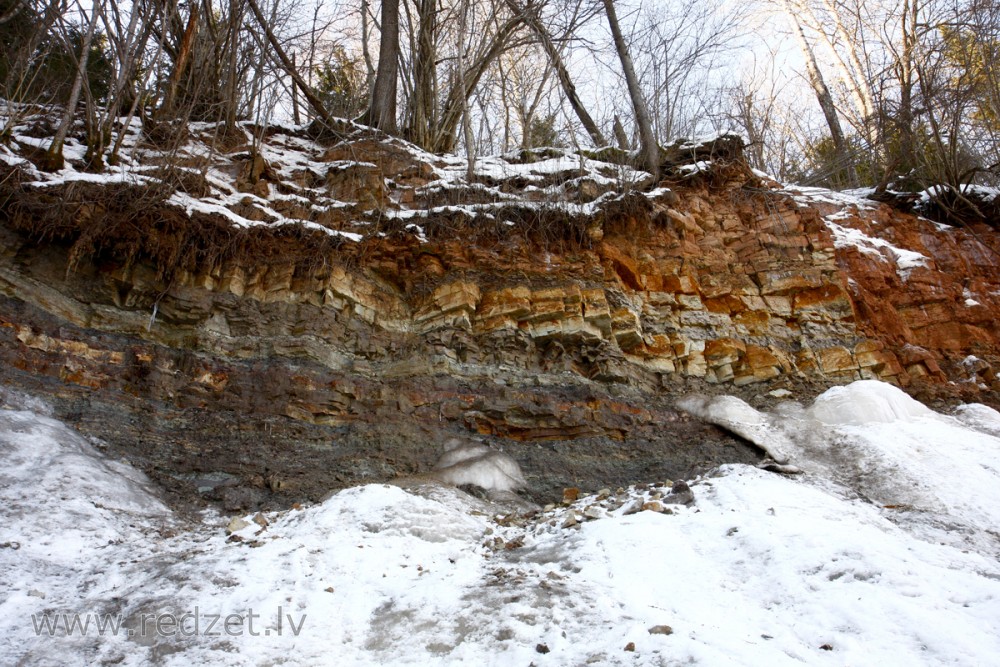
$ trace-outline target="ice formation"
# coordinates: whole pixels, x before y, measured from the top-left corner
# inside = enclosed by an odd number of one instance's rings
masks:
[[[844,386],[833,387],[816,398],[810,412],[814,418],[826,424],[850,424],[889,423],[902,419],[912,419],[931,415],[932,411],[906,394],[896,387],[887,383],[873,380],[863,380]]]
[[[481,444],[452,439],[445,444],[445,452],[435,467],[433,476],[444,483],[457,486],[464,485],[475,485],[488,491],[501,492],[512,492],[524,487],[526,483],[519,465],[510,456]]]
[[[763,450],[778,464],[788,463],[788,446],[787,439],[781,431],[773,428],[769,417],[755,409],[744,401],[734,396],[715,396],[691,395],[678,400],[677,407],[703,420],[717,425],[752,442]]]

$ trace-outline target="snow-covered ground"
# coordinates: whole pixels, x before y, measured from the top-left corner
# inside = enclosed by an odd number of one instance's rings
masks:
[[[801,474],[788,477],[740,464],[690,483],[695,500],[688,505],[680,484],[609,490],[523,518],[449,488],[426,486],[412,492],[382,484],[342,490],[320,505],[234,521],[210,513],[194,523],[171,515],[149,483],[125,464],[108,461],[93,445],[47,414],[43,403],[0,391],[0,569],[0,664],[47,665],[363,665],[367,664],[582,665],[997,665],[1000,646],[1000,414],[982,405],[965,406],[950,417],[934,413],[887,384],[860,382],[831,390],[807,407],[789,403],[765,415],[731,397],[687,402],[706,417],[744,430],[763,443],[773,440]],[[66,623],[90,623],[67,636]]]

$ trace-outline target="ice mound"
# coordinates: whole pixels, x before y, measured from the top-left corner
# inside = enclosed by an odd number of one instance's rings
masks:
[[[887,383],[873,380],[862,380],[843,386],[833,387],[816,398],[810,412],[815,419],[826,424],[835,425],[858,425],[874,423],[889,423],[900,420],[910,420],[933,415],[931,410],[909,396],[900,389]]]
[[[468,516],[463,505],[456,500],[440,494],[433,499],[425,498],[390,485],[368,485],[340,490],[318,506],[290,515],[270,529],[271,534],[283,534],[287,539],[306,540],[312,535],[328,535],[341,542],[350,535],[353,540],[363,540],[366,535],[378,534],[384,538],[415,538],[428,542],[445,542],[451,540],[468,540],[481,534],[483,529],[479,522]]]
[[[508,455],[484,445],[453,439],[445,443],[445,452],[435,467],[434,477],[444,483],[457,486],[464,485],[474,485],[493,492],[512,492],[525,486],[526,482],[517,462]]]

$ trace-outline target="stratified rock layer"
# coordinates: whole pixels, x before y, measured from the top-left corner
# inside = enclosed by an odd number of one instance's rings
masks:
[[[494,202],[483,222],[468,210],[432,209],[415,226],[373,227],[359,241],[314,245],[308,232],[261,237],[259,228],[228,228],[225,216],[187,211],[162,200],[126,215],[93,192],[85,205],[63,208],[64,226],[38,226],[44,202],[30,184],[8,188],[0,230],[0,345],[4,382],[50,397],[63,418],[100,437],[183,497],[197,490],[233,510],[318,498],[330,488],[422,472],[436,460],[443,439],[456,435],[481,439],[517,458],[537,499],[556,497],[563,485],[591,488],[689,475],[722,462],[756,460],[753,448],[674,411],[673,398],[692,387],[741,392],[750,399],[779,388],[819,388],[860,378],[882,379],[930,395],[945,393],[992,402],[997,387],[1000,299],[997,234],[989,229],[949,229],[872,203],[772,187],[733,165],[649,193],[587,194],[601,200],[591,208]],[[436,167],[396,149],[384,164],[338,165],[323,182],[363,217],[429,205]],[[199,225],[199,243],[221,243],[173,262],[163,257],[183,225]],[[276,163],[239,171],[237,189],[257,191],[285,167]],[[494,178],[486,191],[532,193],[532,184]],[[312,221],[353,235],[342,218]],[[341,162],[349,151],[341,144],[322,158]],[[449,197],[484,191],[459,182]],[[68,199],[73,184],[45,190]],[[574,184],[582,192],[601,180]]]

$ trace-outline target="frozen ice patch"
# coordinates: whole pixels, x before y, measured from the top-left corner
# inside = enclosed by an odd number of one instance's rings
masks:
[[[988,406],[981,404],[965,404],[955,407],[954,416],[965,425],[975,430],[995,436],[1000,437],[1000,412]]]
[[[475,485],[488,491],[505,492],[512,492],[524,487],[526,483],[520,468],[514,459],[503,453],[484,445],[453,439],[446,443],[445,452],[436,465],[433,476],[444,483],[457,486],[464,485]]]
[[[703,420],[720,426],[752,442],[763,450],[778,464],[788,463],[788,441],[784,433],[773,425],[770,417],[758,411],[741,399],[733,396],[720,396],[712,397],[696,395],[684,397],[676,403],[679,408]]]

